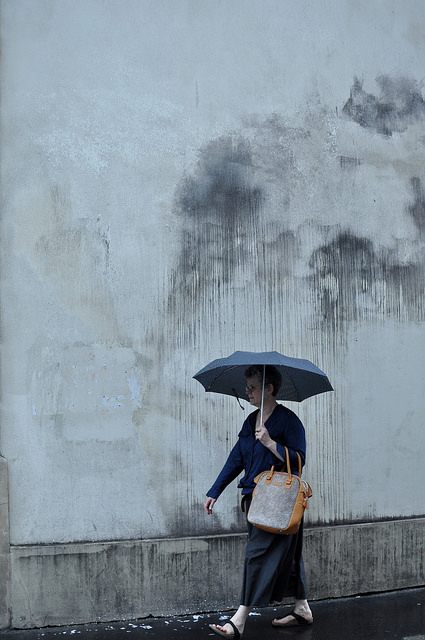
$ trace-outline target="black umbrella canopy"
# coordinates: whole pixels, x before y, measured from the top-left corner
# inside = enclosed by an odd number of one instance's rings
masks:
[[[253,365],[264,366],[271,365],[277,368],[282,376],[282,385],[275,399],[280,400],[295,401],[300,402],[307,398],[333,389],[325,373],[308,360],[288,357],[275,351],[267,352],[255,352],[237,351],[228,357],[214,360],[192,376],[201,383],[207,391],[239,397],[245,397],[246,380],[244,374],[246,369]]]

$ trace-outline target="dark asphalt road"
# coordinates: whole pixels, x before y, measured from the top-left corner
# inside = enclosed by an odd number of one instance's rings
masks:
[[[309,628],[274,629],[270,623],[277,613],[281,616],[290,610],[286,608],[269,608],[254,610],[247,622],[243,640],[425,640],[425,588],[415,589],[384,594],[315,602],[310,602],[314,618],[314,624]],[[229,616],[229,612],[221,613],[181,616],[166,618],[150,618],[123,623],[93,624],[30,630],[12,630],[0,632],[0,640],[51,640],[55,639],[96,640],[177,640],[191,640],[220,638],[208,628],[208,623],[215,623]]]

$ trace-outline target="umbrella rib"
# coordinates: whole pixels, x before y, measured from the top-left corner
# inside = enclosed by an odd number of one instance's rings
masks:
[[[285,369],[284,374],[290,381],[291,381],[292,385],[295,390],[296,394],[296,400],[297,402],[301,402],[300,397],[300,393],[293,379],[287,371]]]
[[[210,387],[215,384],[220,378],[223,375],[229,371],[233,369],[238,368],[238,365],[233,365],[229,367],[228,367],[222,371],[209,383],[207,391],[208,391],[212,388]]]

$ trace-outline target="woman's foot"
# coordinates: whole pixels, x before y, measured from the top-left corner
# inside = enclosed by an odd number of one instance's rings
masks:
[[[232,638],[235,640],[239,640],[243,633],[244,627],[236,625],[232,620],[230,620],[223,625],[210,624],[209,628],[217,634],[223,637],[227,637]]]
[[[313,618],[306,618],[294,612],[283,618],[279,619],[274,619],[272,622],[272,626],[277,627],[307,626],[313,624]]]
[[[271,624],[276,627],[303,626],[313,624],[313,618],[312,613],[307,601],[299,601],[295,603],[294,609],[291,613],[284,617],[279,619],[274,619]]]

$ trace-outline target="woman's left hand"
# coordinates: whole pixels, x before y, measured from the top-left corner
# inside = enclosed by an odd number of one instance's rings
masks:
[[[263,445],[269,448],[274,441],[270,438],[269,433],[267,429],[264,424],[263,424],[256,427],[255,434],[256,439],[260,441]]]

